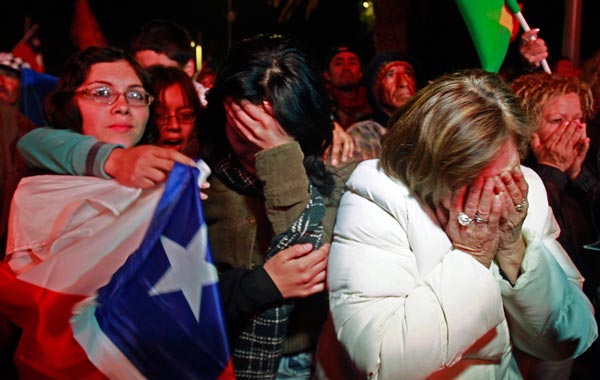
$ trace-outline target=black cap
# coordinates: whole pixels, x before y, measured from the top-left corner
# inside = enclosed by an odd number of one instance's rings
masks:
[[[355,54],[359,59],[360,60],[361,59],[360,55],[356,49],[350,45],[348,44],[339,44],[330,49],[327,53],[323,62],[322,66],[323,70],[327,69],[329,66],[330,61],[338,54],[344,52],[350,52]]]

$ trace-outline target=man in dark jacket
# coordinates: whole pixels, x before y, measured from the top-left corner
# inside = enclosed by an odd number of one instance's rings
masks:
[[[373,110],[371,118],[354,124],[348,129],[348,133],[353,137],[355,144],[355,156],[358,161],[378,157],[381,148],[380,140],[386,130],[385,126],[391,115],[409,100],[425,83],[425,77],[417,61],[403,54],[392,51],[385,51],[376,55],[371,61],[366,70],[366,76],[367,96]]]

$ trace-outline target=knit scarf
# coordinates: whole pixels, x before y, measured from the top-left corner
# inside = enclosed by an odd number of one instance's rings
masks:
[[[292,300],[286,300],[278,305],[258,312],[248,318],[233,350],[234,365],[237,379],[275,379],[282,352],[283,343],[286,336],[289,316],[293,310],[294,304]],[[316,248],[323,244],[323,229],[322,222],[326,209],[322,198],[318,191],[313,185],[309,184],[310,200],[300,216],[286,231],[273,237],[264,259],[268,260],[279,252],[295,244],[310,243]],[[262,185],[256,176],[226,159],[216,165],[215,174],[224,182],[243,194],[260,196],[264,198],[262,191]]]

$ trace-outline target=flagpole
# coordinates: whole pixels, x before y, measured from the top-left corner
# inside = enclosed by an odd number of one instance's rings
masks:
[[[39,24],[34,24],[25,34],[23,38],[15,45],[15,48],[25,41],[39,28]],[[14,51],[14,48],[13,49]]]
[[[27,17],[26,15],[24,23],[24,27],[23,31],[25,35],[30,28],[31,26],[31,19],[28,15]]]
[[[519,12],[521,11],[514,13],[524,31],[527,32],[531,30],[531,29],[525,19],[521,12]],[[541,60],[541,65],[544,71],[549,74],[552,74],[551,70],[548,64],[546,59],[545,58]],[[530,35],[529,40],[535,40],[536,38],[535,36],[531,36]]]

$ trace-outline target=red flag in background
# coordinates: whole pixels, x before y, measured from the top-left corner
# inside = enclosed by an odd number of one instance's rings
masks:
[[[40,25],[36,24],[29,29],[25,35],[12,51],[13,55],[22,59],[28,63],[32,70],[42,73],[44,72],[44,67],[41,49],[41,43],[38,36],[37,31]]]
[[[88,0],[76,0],[74,6],[74,14],[70,32],[74,44],[81,50],[91,46],[107,46],[106,40],[95,17],[89,4]]]
[[[512,27],[510,39],[510,43],[511,43],[515,40],[517,36],[519,31],[520,25],[518,20],[514,14],[514,10],[511,9],[509,5],[506,7],[510,9],[510,18],[512,23]],[[523,4],[519,2],[520,3],[516,3],[521,11],[523,8]]]

